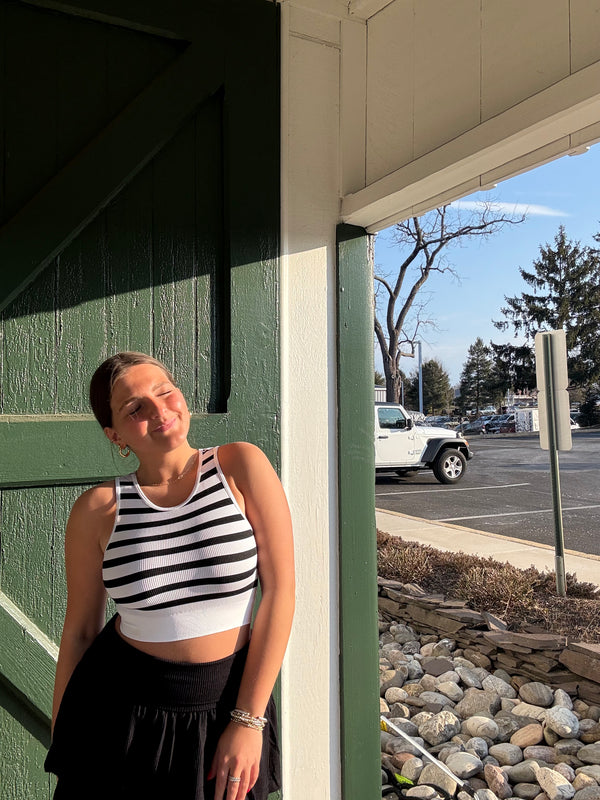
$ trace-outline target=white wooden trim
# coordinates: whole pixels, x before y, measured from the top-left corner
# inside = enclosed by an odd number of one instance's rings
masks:
[[[425,205],[435,208],[435,198],[445,193],[450,193],[459,186],[480,176],[488,174],[545,146],[595,124],[600,120],[600,61],[574,74],[495,117],[484,122],[448,143],[421,157],[357,192],[345,196],[342,201],[342,221],[365,227],[370,231],[379,230],[400,219],[407,209]],[[564,149],[565,154],[571,149],[573,141],[569,140]],[[576,137],[579,146],[586,143]],[[599,135],[594,127],[594,139]]]
[[[339,619],[336,399],[335,265],[336,225],[339,215],[339,45],[331,40],[334,31],[310,16],[294,14],[294,31],[290,31],[292,9],[284,3],[281,16],[282,45],[281,62],[281,165],[282,247],[280,297],[281,303],[281,438],[282,478],[292,513],[296,546],[297,611],[281,678],[283,785],[285,800],[341,800],[341,763],[339,672]]]

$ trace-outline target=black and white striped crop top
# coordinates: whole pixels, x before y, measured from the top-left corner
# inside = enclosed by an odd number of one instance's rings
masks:
[[[250,622],[257,583],[257,549],[252,527],[240,509],[221,470],[216,448],[201,450],[197,478],[191,495],[180,505],[166,508],[155,505],[142,492],[135,473],[116,479],[117,508],[115,522],[104,556],[102,573],[104,584],[120,615],[122,633],[131,639],[150,642],[175,641],[237,628]]]

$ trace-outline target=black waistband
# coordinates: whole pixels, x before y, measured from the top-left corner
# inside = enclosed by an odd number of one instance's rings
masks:
[[[117,693],[123,693],[130,702],[167,707],[195,707],[199,710],[214,707],[219,701],[228,703],[232,708],[235,702],[247,654],[248,646],[225,658],[216,661],[200,663],[187,663],[167,661],[145,653],[128,643],[116,632],[114,616],[87,651],[81,663],[100,671],[104,680],[110,679]]]

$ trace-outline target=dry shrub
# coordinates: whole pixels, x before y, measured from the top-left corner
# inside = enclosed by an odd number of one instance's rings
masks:
[[[523,570],[510,564],[466,554],[441,551],[429,546],[411,542],[377,531],[379,575],[405,583],[418,583],[424,591],[466,601],[473,609],[490,612],[501,617],[513,631],[533,626],[590,642],[600,642],[600,594],[594,584],[578,582],[575,575],[567,574],[567,598],[557,597],[555,574],[551,572],[542,572],[532,566]]]

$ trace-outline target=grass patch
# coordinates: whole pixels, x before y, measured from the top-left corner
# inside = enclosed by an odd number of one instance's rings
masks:
[[[487,611],[503,619],[511,631],[538,629],[568,636],[572,640],[600,642],[600,593],[595,585],[577,581],[575,574],[567,574],[567,598],[557,597],[554,572],[542,572],[532,566],[527,569],[518,569],[510,564],[459,552],[445,552],[427,545],[405,541],[400,538],[378,531],[378,572],[380,576],[406,583],[415,583],[428,593],[439,593],[454,599],[465,600],[473,610]]]

